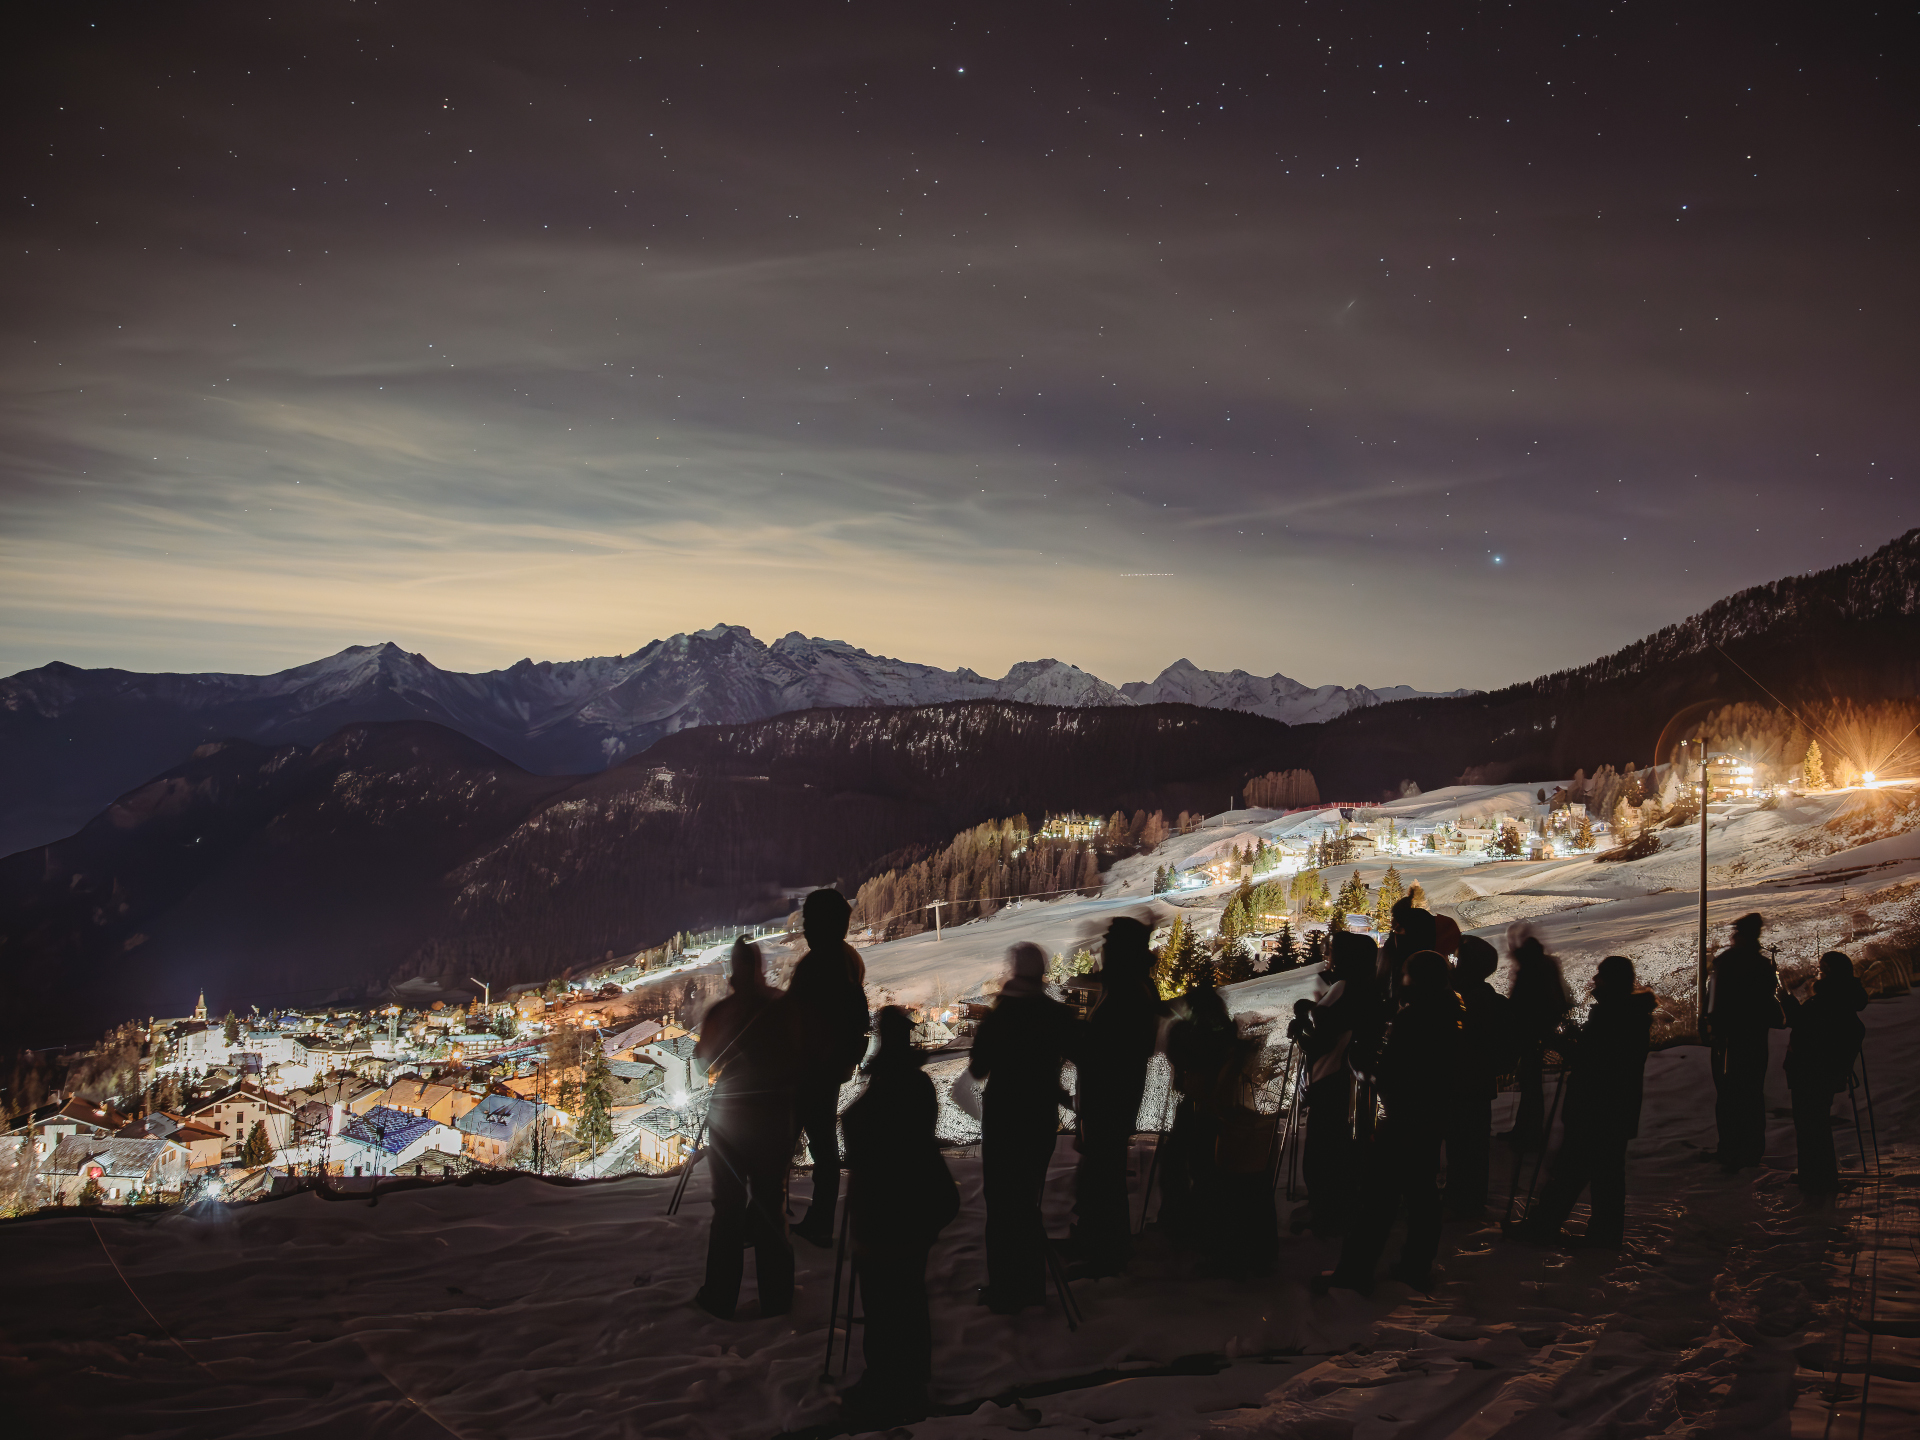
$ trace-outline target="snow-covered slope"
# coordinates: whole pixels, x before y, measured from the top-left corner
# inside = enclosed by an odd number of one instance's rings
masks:
[[[1336,1260],[1338,1242],[1284,1233],[1273,1276],[1210,1280],[1155,1229],[1141,1237],[1129,1275],[1075,1284],[1084,1322],[1070,1332],[1055,1302],[1006,1318],[979,1306],[984,1208],[978,1155],[950,1156],[963,1204],[929,1258],[937,1416],[910,1429],[919,1440],[985,1440],[1014,1433],[1143,1440],[1387,1440],[1392,1437],[1850,1436],[1910,1438],[1920,1421],[1913,1322],[1915,1214],[1907,1184],[1872,1180],[1827,1206],[1808,1206],[1787,1179],[1794,1163],[1791,1124],[1774,1112],[1763,1165],[1731,1179],[1696,1160],[1714,1132],[1706,1052],[1689,1045],[1651,1057],[1639,1134],[1628,1153],[1628,1246],[1618,1251],[1551,1251],[1502,1241],[1496,1219],[1508,1186],[1529,1180],[1500,1156],[1493,1216],[1447,1227],[1433,1296],[1384,1280],[1371,1296],[1311,1293],[1309,1280]],[[707,1247],[711,1166],[696,1167],[678,1215],[666,1214],[676,1179],[631,1177],[560,1188],[529,1178],[333,1196],[305,1193],[254,1206],[207,1203],[139,1223],[74,1214],[0,1223],[0,1254],[22,1323],[9,1333],[9,1409],[26,1432],[77,1437],[351,1435],[769,1440],[832,1417],[834,1384],[822,1384],[835,1253],[800,1243],[792,1313],[763,1318],[750,1263],[738,1319],[720,1322],[691,1305]],[[1865,1015],[1884,1171],[1910,1178],[1920,1137],[1920,996],[1873,1003]],[[1044,1219],[1056,1236],[1068,1229],[1076,1154],[1062,1136],[1044,1183]],[[1129,1164],[1131,1214],[1152,1208],[1143,1191],[1152,1137],[1141,1137]],[[1845,1095],[1836,1104],[1841,1163],[1857,1176],[1859,1146]],[[1767,1081],[1769,1106],[1785,1105],[1777,1031]],[[836,1384],[860,1378],[860,1346],[844,1371],[838,1343],[830,1360]],[[1512,1093],[1496,1103],[1495,1128],[1511,1120]]]
[[[1472,694],[1470,690],[1422,692],[1403,685],[1377,689],[1331,685],[1309,687],[1278,672],[1264,678],[1239,669],[1227,672],[1201,670],[1184,657],[1165,669],[1155,680],[1129,682],[1119,688],[1134,703],[1174,702],[1246,711],[1291,724],[1315,723],[1335,718],[1349,711],[1398,700]]]

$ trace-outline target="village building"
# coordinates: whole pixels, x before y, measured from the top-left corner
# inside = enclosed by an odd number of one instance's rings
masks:
[[[462,1148],[474,1161],[491,1166],[503,1166],[526,1142],[542,1108],[534,1101],[519,1096],[495,1093],[483,1097],[480,1103],[458,1119],[455,1126],[462,1139]]]
[[[275,1151],[284,1149],[290,1141],[294,1104],[285,1096],[249,1081],[244,1080],[186,1109],[184,1118],[223,1134],[236,1149],[246,1144],[256,1122],[263,1123]]]
[[[379,1106],[349,1121],[332,1141],[329,1171],[345,1176],[382,1175],[395,1174],[404,1166],[431,1159],[434,1154],[456,1155],[462,1152],[460,1132],[429,1118]]]
[[[633,1125],[638,1134],[635,1156],[644,1166],[663,1171],[679,1165],[692,1152],[694,1136],[685,1116],[680,1112],[664,1105],[649,1107],[634,1119]]]
[[[96,1135],[70,1135],[63,1137],[39,1167],[51,1204],[78,1204],[90,1180],[98,1189],[102,1203],[125,1204],[137,1196],[157,1199],[162,1192],[178,1192],[187,1180],[188,1166],[185,1148],[160,1136],[135,1139]]]

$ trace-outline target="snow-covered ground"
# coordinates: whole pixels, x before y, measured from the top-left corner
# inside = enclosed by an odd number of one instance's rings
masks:
[[[1775,1119],[1765,1168],[1731,1180],[1695,1157],[1713,1133],[1703,1053],[1687,1046],[1651,1058],[1646,1116],[1630,1169],[1630,1248],[1623,1253],[1557,1253],[1505,1244],[1492,1223],[1448,1227],[1440,1288],[1429,1298],[1387,1281],[1372,1295],[1311,1296],[1306,1283],[1335,1253],[1314,1239],[1284,1239],[1279,1274],[1260,1281],[1201,1280],[1150,1233],[1128,1278],[1079,1284],[1085,1326],[1070,1334],[1055,1307],[1004,1320],[973,1303],[982,1276],[980,1170],[971,1154],[952,1159],[965,1204],[932,1256],[938,1398],[950,1412],[912,1428],[921,1440],[959,1440],[1025,1430],[1099,1437],[1477,1437],[1706,1435],[1911,1437],[1920,1426],[1920,1299],[1913,1252],[1920,1140],[1920,997],[1871,1006],[1867,1050],[1888,1180],[1860,1188],[1829,1209],[1806,1206],[1790,1183],[1792,1131]],[[310,1193],[252,1206],[203,1205],[153,1221],[56,1217],[1,1224],[8,1417],[25,1432],[79,1436],[730,1437],[757,1440],[828,1417],[832,1391],[820,1383],[833,1255],[802,1245],[797,1308],[786,1318],[758,1319],[749,1276],[740,1320],[724,1324],[693,1308],[709,1212],[702,1168],[678,1217],[665,1215],[673,1180],[630,1178],[567,1187],[529,1179],[447,1184],[330,1201]],[[1062,1140],[1047,1188],[1053,1233],[1066,1228],[1073,1152]],[[1854,1162],[1853,1130],[1843,1096],[1842,1157]],[[1769,1102],[1786,1102],[1773,1066]]]
[[[1661,831],[1662,851],[1633,863],[1598,863],[1592,856],[1522,863],[1430,855],[1384,856],[1326,869],[1327,884],[1336,889],[1352,870],[1376,886],[1390,865],[1425,888],[1430,906],[1500,945],[1511,922],[1525,918],[1564,961],[1577,990],[1605,955],[1620,953],[1635,959],[1643,982],[1689,993],[1697,944],[1699,831],[1693,826]],[[1786,800],[1774,811],[1750,805],[1712,807],[1709,818],[1708,915],[1714,944],[1723,944],[1729,921],[1752,910],[1766,914],[1780,963],[1811,959],[1851,933],[1850,915],[1864,909],[1884,923],[1886,906],[1867,900],[1873,893],[1920,878],[1920,803],[1911,787],[1837,792]],[[1031,939],[1053,954],[1093,947],[1109,918],[1122,913],[1170,917],[1174,900],[1184,906],[1224,905],[1229,885],[1153,899],[1148,892],[1157,866],[1183,867],[1252,843],[1317,834],[1324,812],[1237,810],[1210,818],[1202,828],[1114,866],[1100,898],[1020,902],[988,919],[864,948],[870,985],[906,1002],[971,993],[1004,969],[1007,948]],[[1542,783],[1447,788],[1378,807],[1379,812],[1407,822],[1530,814]]]

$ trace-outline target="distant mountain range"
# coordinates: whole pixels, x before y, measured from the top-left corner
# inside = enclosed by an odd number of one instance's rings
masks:
[[[124,792],[213,739],[239,738],[270,746],[315,743],[356,722],[428,720],[453,728],[535,774],[581,774],[604,769],[687,727],[746,722],[819,707],[911,706],[990,699],[1072,708],[1177,702],[1250,713],[1292,724],[1320,722],[1355,709],[1422,695],[1406,687],[1308,687],[1287,677],[1202,671],[1183,658],[1152,681],[1117,687],[1055,658],[1020,662],[1001,679],[878,656],[845,643],[791,633],[767,645],[741,626],[722,625],[653,642],[626,656],[563,662],[521,661],[507,669],[475,674],[444,670],[393,644],[348,648],[333,656],[271,675],[142,673],[51,664],[0,680],[0,856],[66,836]]]

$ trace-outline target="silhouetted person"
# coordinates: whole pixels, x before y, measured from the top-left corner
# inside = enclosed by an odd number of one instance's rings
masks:
[[[1067,1008],[1047,994],[1043,979],[1048,957],[1037,945],[1022,941],[1010,950],[1011,972],[993,1006],[976,1031],[968,1070],[975,1080],[987,1080],[982,1107],[982,1176],[986,1215],[987,1284],[982,1298],[997,1313],[1013,1313],[1027,1305],[1044,1303],[1046,1279],[1046,1235],[1041,1209],[1045,1180],[1058,1135],[1062,1062],[1079,1054],[1080,1026]]]
[[[1354,1172],[1357,1178],[1361,1152],[1373,1143],[1378,1111],[1378,1061],[1393,1008],[1377,980],[1379,948],[1372,937],[1351,932],[1329,932],[1330,951],[1336,965],[1348,979],[1349,992],[1355,1001],[1352,1033],[1347,1050],[1347,1064],[1355,1079],[1350,1128],[1355,1147]]]
[[[1213,1114],[1216,1137],[1212,1172],[1202,1207],[1201,1258],[1196,1274],[1229,1277],[1270,1274],[1277,1256],[1278,1243],[1271,1164],[1275,1118],[1258,1112],[1256,1098],[1267,1077],[1262,1066],[1266,1040],[1261,1030],[1236,1026],[1229,1031],[1227,1054],[1203,1103]]]
[[[1354,1076],[1348,1062],[1354,1032],[1374,1030],[1377,1010],[1373,991],[1374,961],[1370,942],[1360,936],[1336,932],[1327,974],[1328,988],[1303,1016],[1298,1013],[1290,1031],[1306,1058],[1306,1125],[1300,1165],[1308,1196],[1306,1214],[1296,1218],[1295,1228],[1310,1226],[1317,1236],[1336,1236],[1344,1233],[1352,1203],[1355,1159],[1353,1126]]]
[[[1459,1084],[1454,1093],[1447,1125],[1445,1211],[1453,1219],[1478,1219],[1483,1214],[1488,1197],[1491,1156],[1491,1115],[1500,1075],[1507,1074],[1514,1062],[1514,1047],[1508,1000],[1487,982],[1499,964],[1494,946],[1477,936],[1458,938],[1459,961],[1453,972],[1454,986],[1463,1006],[1462,1045],[1463,1058]]]
[[[1809,1196],[1831,1195],[1839,1190],[1839,1173],[1830,1120],[1834,1095],[1847,1087],[1865,1032],[1859,1013],[1868,1005],[1868,996],[1853,972],[1851,958],[1834,950],[1823,955],[1810,999],[1804,1002],[1784,991],[1780,999],[1791,1037],[1784,1065],[1791,1093],[1798,1157],[1797,1184]]]
[[[1589,1246],[1618,1247],[1624,1240],[1627,1148],[1638,1131],[1652,1017],[1656,1002],[1651,992],[1636,989],[1633,963],[1625,956],[1609,956],[1600,963],[1593,982],[1594,1002],[1571,1048],[1563,1109],[1564,1135],[1537,1207],[1510,1233],[1541,1242],[1554,1242],[1583,1190],[1590,1190],[1590,1218],[1583,1242]]]
[[[1131,1240],[1130,1207],[1127,1188],[1127,1159],[1164,1010],[1151,976],[1155,960],[1148,946],[1150,929],[1138,919],[1121,915],[1110,922],[1102,947],[1101,994],[1088,1018],[1078,1069],[1078,1151],[1073,1238],[1079,1276],[1119,1275],[1127,1265]]]
[[[1713,959],[1708,1023],[1703,1027],[1711,1047],[1711,1066],[1716,1089],[1717,1150],[1712,1154],[1728,1172],[1760,1163],[1765,1147],[1764,1083],[1769,1051],[1769,1031],[1782,1025],[1777,969],[1759,945],[1764,919],[1755,912],[1734,921],[1734,943]]]
[[[1386,1114],[1363,1165],[1355,1219],[1347,1232],[1338,1265],[1315,1286],[1366,1290],[1403,1202],[1407,1213],[1406,1241],[1391,1276],[1423,1292],[1431,1288],[1442,1223],[1438,1173],[1452,1089],[1460,1072],[1462,1011],[1445,957],[1428,950],[1409,957],[1404,966],[1402,1007],[1393,1019],[1378,1066],[1378,1084]]]
[[[880,1429],[925,1418],[932,1370],[932,1334],[925,1280],[929,1249],[959,1208],[958,1192],[935,1140],[937,1101],[932,1083],[922,1071],[923,1056],[911,1045],[912,1020],[903,1009],[888,1005],[877,1016],[878,1049],[865,1068],[867,1087],[844,1114],[849,1221],[862,1306],[864,1374],[840,1397],[857,1429]]]
[[[1195,984],[1175,1005],[1186,1012],[1169,1027],[1166,1045],[1174,1089],[1180,1096],[1159,1168],[1162,1200],[1158,1218],[1162,1228],[1184,1243],[1198,1240],[1210,1193],[1215,1188],[1219,1117],[1212,1102],[1232,1055],[1236,1034],[1224,1001],[1210,984]]]
[[[840,1179],[837,1114],[840,1091],[867,1050],[869,1014],[864,987],[865,963],[846,939],[852,909],[837,889],[811,891],[803,904],[802,919],[808,951],[795,966],[787,992],[803,1037],[802,1065],[795,1092],[796,1134],[805,1133],[813,1163],[813,1191],[807,1212],[794,1227],[794,1233],[824,1248],[834,1245],[834,1215]]]
[[[742,1278],[744,1245],[752,1244],[762,1316],[786,1314],[792,1307],[795,1263],[786,1223],[786,1191],[793,1150],[793,1087],[798,1055],[792,1013],[783,996],[766,985],[759,948],[741,937],[731,954],[731,992],[708,1010],[694,1056],[708,1066],[713,1079],[707,1126],[714,1214],[710,1232],[705,1278],[694,1303],[722,1319],[733,1318]]]
[[[1439,951],[1437,919],[1431,912],[1416,906],[1410,897],[1403,897],[1392,906],[1389,932],[1380,948],[1378,972],[1383,1000],[1391,1010],[1397,1008],[1405,961],[1410,955],[1425,950]]]
[[[1544,1088],[1544,1057],[1566,1020],[1573,1004],[1558,959],[1547,952],[1539,939],[1523,923],[1509,928],[1508,943],[1514,973],[1509,989],[1509,1015],[1516,1045],[1516,1070],[1521,1094],[1515,1124],[1504,1138],[1520,1149],[1536,1149],[1547,1143]]]

